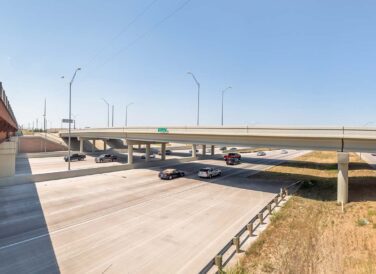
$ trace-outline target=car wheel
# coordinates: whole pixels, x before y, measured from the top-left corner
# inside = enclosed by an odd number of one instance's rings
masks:
[[[103,160],[101,158],[100,163],[103,163]]]
[[[218,175],[219,176],[223,175],[222,174],[221,171]]]

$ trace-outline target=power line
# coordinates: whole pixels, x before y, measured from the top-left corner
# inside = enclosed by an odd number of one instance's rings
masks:
[[[115,35],[100,49],[94,54],[92,58],[88,61],[84,67],[88,67],[97,57],[101,55],[101,53],[109,47],[111,43],[112,43],[116,40],[136,23],[138,19],[142,17],[158,0],[153,0],[139,13],[123,28],[122,28],[120,32],[119,32]]]
[[[170,13],[164,17],[159,21],[153,25],[150,29],[141,34],[132,41],[126,45],[99,65],[95,68],[103,67],[104,66],[111,61],[120,54],[124,52],[133,46],[138,42],[143,39],[147,37],[154,31],[164,23],[172,17],[186,6],[192,1],[190,0],[186,0]]]

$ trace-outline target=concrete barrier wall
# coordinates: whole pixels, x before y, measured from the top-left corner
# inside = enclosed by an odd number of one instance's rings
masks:
[[[63,179],[98,174],[113,172],[128,170],[136,168],[141,168],[162,167],[167,165],[171,165],[189,162],[198,159],[191,157],[190,158],[178,159],[174,159],[162,161],[153,161],[146,163],[138,163],[130,165],[128,164],[121,165],[100,167],[67,171],[63,171],[47,173],[40,174],[20,175],[13,176],[0,179],[0,186],[8,186],[22,184],[41,182],[46,181]]]
[[[37,158],[54,157],[62,157],[68,154],[68,152],[66,151],[57,151],[53,152],[47,152],[29,153],[19,153],[17,156],[17,158]],[[70,153],[78,153],[78,151],[73,151]]]

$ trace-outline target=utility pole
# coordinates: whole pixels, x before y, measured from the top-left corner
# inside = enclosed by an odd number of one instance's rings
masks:
[[[200,114],[200,84],[197,80],[193,73],[189,72],[186,74],[190,74],[195,82],[197,86],[198,90],[197,105],[197,126],[199,126],[200,116],[199,118]]]
[[[112,105],[112,127],[114,127],[114,105]]]
[[[72,118],[71,105],[71,101],[72,85],[76,76],[77,72],[82,69],[81,68],[77,68],[75,71],[73,76],[69,84],[69,118],[68,125],[69,123],[68,135],[68,171],[72,170],[71,169],[71,122]],[[63,76],[62,78],[64,78]]]
[[[222,112],[221,117],[221,124],[223,127],[224,123],[224,94],[227,90],[233,88],[230,86],[226,88],[227,89],[222,90],[222,109],[221,114]]]
[[[109,129],[109,114],[110,116],[109,111],[110,113],[109,106],[110,106],[108,102],[103,98],[102,99],[105,103],[107,106],[107,126]]]
[[[132,105],[134,103],[128,103],[130,104],[126,105],[126,109],[125,122],[125,127],[129,126],[128,125],[127,120],[128,122],[128,107]]]
[[[47,128],[46,113],[46,99],[45,97],[44,106],[44,115],[43,113],[44,121],[44,130],[45,134],[44,143],[44,150],[46,153],[46,146],[47,132]]]

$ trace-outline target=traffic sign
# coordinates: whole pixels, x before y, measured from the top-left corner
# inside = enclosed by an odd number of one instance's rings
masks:
[[[168,129],[166,128],[158,128],[158,133],[168,133]]]

